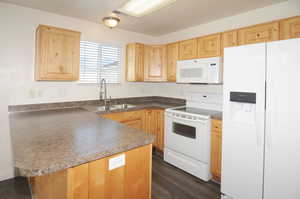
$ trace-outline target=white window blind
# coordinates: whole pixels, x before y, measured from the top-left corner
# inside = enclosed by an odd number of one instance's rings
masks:
[[[106,79],[107,83],[120,83],[121,67],[121,47],[117,46],[106,45],[102,44],[84,41],[80,41],[80,83],[98,83],[102,78]]]

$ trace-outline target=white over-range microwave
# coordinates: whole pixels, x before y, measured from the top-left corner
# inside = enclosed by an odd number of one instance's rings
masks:
[[[177,64],[177,83],[193,83],[214,84],[218,84],[222,83],[222,75],[223,77],[222,68],[223,68],[222,63],[222,57],[214,57],[210,58],[207,58],[197,59],[178,61]]]

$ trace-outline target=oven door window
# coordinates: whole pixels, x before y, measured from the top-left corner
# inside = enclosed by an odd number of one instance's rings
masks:
[[[173,122],[172,131],[173,133],[189,138],[196,139],[196,128],[192,126],[187,125],[179,123]]]

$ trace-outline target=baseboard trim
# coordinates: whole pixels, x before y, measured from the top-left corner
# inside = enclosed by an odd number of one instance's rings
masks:
[[[6,170],[2,170],[0,173],[0,181],[2,181],[10,179],[15,177],[14,174],[13,170],[12,169],[8,169]]]

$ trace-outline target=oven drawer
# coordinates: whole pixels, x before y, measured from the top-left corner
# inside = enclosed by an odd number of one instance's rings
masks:
[[[209,181],[211,178],[210,169],[209,164],[207,164],[184,155],[176,152],[167,148],[165,148],[164,155],[164,161],[165,161],[189,173],[205,181]]]

